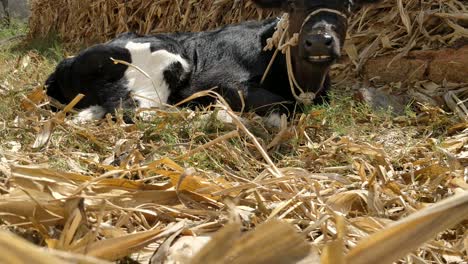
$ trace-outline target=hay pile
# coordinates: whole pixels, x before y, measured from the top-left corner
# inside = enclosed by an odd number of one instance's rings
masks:
[[[74,43],[88,43],[107,40],[123,32],[134,31],[145,34],[170,31],[197,31],[209,29],[250,19],[261,19],[275,14],[260,10],[247,0],[236,1],[232,0],[216,1],[173,1],[159,0],[155,1],[141,0],[130,1],[118,0],[114,1],[96,0],[71,1],[65,0],[34,0],[32,4],[32,14],[30,23],[31,37],[41,37],[50,33],[57,33],[64,41]],[[412,50],[434,49],[451,46],[468,38],[468,6],[466,1],[450,0],[445,1],[429,0],[385,0],[381,4],[368,7],[355,14],[350,23],[350,38],[346,50],[353,63],[359,67],[370,58],[391,53],[405,55]]]
[[[380,4],[371,6],[362,10],[354,16],[349,27],[350,37],[345,49],[352,62],[360,69],[367,60],[374,57],[391,54],[399,54],[396,58],[406,56],[413,50],[428,50],[439,49],[468,43],[468,5],[467,1],[449,0],[442,1],[432,0],[386,0]]]
[[[123,32],[133,31],[145,34],[172,31],[199,31],[217,27],[223,25],[241,22],[246,19],[260,19],[271,15],[271,12],[264,12],[254,7],[250,1],[198,1],[137,0],[132,1],[120,0],[115,1],[97,0],[87,0],[79,1],[57,0],[52,1],[42,0],[32,1],[32,14],[30,22],[31,37],[40,37],[52,33],[57,33],[65,42],[74,43],[92,43],[105,41]]]

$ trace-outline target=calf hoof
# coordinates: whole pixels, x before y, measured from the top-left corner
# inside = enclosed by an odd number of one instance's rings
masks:
[[[80,111],[73,119],[72,122],[75,124],[82,124],[88,122],[102,119],[105,115],[106,113],[105,109],[100,106],[92,106]]]
[[[201,118],[202,121],[207,121],[211,118],[213,118],[213,114],[217,114],[214,117],[216,120],[224,124],[235,124],[234,118],[225,110],[220,110],[212,113],[204,114]],[[245,120],[241,117],[238,117],[239,120],[244,124],[246,124]]]
[[[265,125],[268,127],[273,128],[280,129],[284,127],[287,127],[287,118],[285,114],[280,115],[279,113],[272,113],[265,117],[263,117]]]

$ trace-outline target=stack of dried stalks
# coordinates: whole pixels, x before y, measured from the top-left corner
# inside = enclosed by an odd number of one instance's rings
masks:
[[[385,0],[382,4],[369,6],[355,15],[350,24],[350,38],[345,49],[352,62],[360,69],[369,58],[390,54],[396,54],[400,57],[406,56],[411,50],[420,50],[437,49],[454,46],[461,43],[467,43],[468,37],[468,5],[466,1],[452,0],[441,1],[435,0]]]
[[[164,31],[199,31],[252,19],[259,19],[274,15],[270,12],[263,12],[253,6],[251,2],[246,0],[240,1],[229,0],[219,1],[189,1],[141,0],[129,1],[119,0],[115,1],[95,0],[72,1],[62,0],[51,1],[45,0],[34,0],[32,4],[32,13],[30,24],[32,37],[39,37],[52,33],[58,33],[67,43],[104,41],[126,31],[134,31],[145,34]],[[450,46],[462,39],[468,37],[466,26],[468,22],[468,8],[466,1],[452,0],[443,1],[431,0],[385,0],[381,4],[371,6],[362,10],[353,17],[350,24],[351,39],[346,49],[349,56],[355,64],[360,65],[369,58],[383,54],[394,53],[405,55],[412,49],[431,49]]]
[[[237,23],[247,19],[260,19],[271,15],[271,12],[264,12],[254,7],[250,1],[234,1],[230,0],[218,1],[189,1],[179,0],[175,1],[159,0],[137,0],[131,1],[119,0],[115,1],[95,0],[72,1],[62,0],[49,1],[45,0],[37,0],[32,2],[32,14],[30,22],[31,33],[32,37],[39,37],[51,33],[57,33],[64,41],[72,43],[89,43],[108,40],[123,32],[133,31],[145,34],[169,31],[200,31],[228,24]]]

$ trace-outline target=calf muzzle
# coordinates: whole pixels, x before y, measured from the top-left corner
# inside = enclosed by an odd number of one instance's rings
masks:
[[[345,20],[347,20],[346,14],[336,10],[325,8],[320,8],[310,13],[303,22],[300,31],[300,46],[299,48],[301,57],[307,61],[315,63],[331,63],[340,57],[341,53],[341,40],[339,34],[334,29],[335,25],[319,18],[316,16],[325,16],[329,14],[336,16]],[[315,22],[312,22],[312,18],[319,19]]]
[[[328,62],[334,60],[337,56],[335,48],[335,41],[332,35],[327,33],[323,33],[319,34],[313,34],[309,35],[305,38],[303,42],[304,58],[311,62]]]

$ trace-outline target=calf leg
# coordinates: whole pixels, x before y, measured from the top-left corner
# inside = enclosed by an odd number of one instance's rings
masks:
[[[126,123],[133,123],[133,117],[135,110],[137,107],[135,100],[128,95],[124,98],[112,98],[112,100],[107,100],[101,105],[93,105],[79,111],[78,115],[74,118],[74,122],[81,123],[89,121],[102,119],[107,113],[114,114],[116,110],[121,108],[123,111],[123,118]]]
[[[81,123],[94,120],[98,120],[102,118],[103,118],[106,113],[106,111],[102,106],[96,105],[95,106],[91,106],[85,109],[79,111],[79,113],[72,119],[76,123]]]
[[[213,88],[226,100],[234,111],[253,111],[260,115],[265,115],[272,111],[287,113],[290,106],[283,97],[273,93],[260,87],[258,83],[250,81],[250,76],[241,66],[232,65],[228,75],[223,67],[218,67],[203,71],[192,77],[192,82],[188,88],[177,91],[171,99],[172,103],[176,103],[200,91]],[[205,105],[212,103],[214,99],[208,98],[199,98],[193,102]],[[281,106],[286,104],[286,108]]]
[[[260,115],[265,117],[265,123],[270,126],[275,127],[280,127],[281,123],[281,115],[285,114],[289,116],[294,106],[294,102],[287,101],[282,97],[262,88],[257,88],[255,89],[251,89],[245,99],[248,110],[253,111]]]
[[[234,111],[252,111],[262,116],[265,116],[273,112],[280,114],[288,114],[293,104],[291,102],[287,102],[283,97],[275,94],[265,89],[257,87],[259,85],[254,85],[238,83],[233,83],[228,86],[225,83],[223,86],[216,89],[223,97]]]
[[[249,89],[247,95],[244,97],[246,109],[250,111],[253,111],[260,115],[264,116],[271,113],[285,114],[289,114],[291,109],[295,105],[291,102],[287,101],[282,97],[262,88],[253,88]]]
[[[122,109],[125,122],[131,122],[133,116],[138,105],[137,101],[133,98],[130,91],[126,87],[125,80],[121,80],[113,83],[109,83],[103,87],[99,91],[99,100],[106,114],[107,113],[115,114],[116,109]]]
[[[238,111],[252,111],[265,118],[267,124],[274,127],[280,127],[281,115],[284,114],[289,115],[295,104],[286,100],[283,97],[273,93],[263,88],[257,87],[259,85],[254,85],[246,85],[240,87],[249,87],[246,89],[226,89],[226,87],[220,91],[221,93],[228,102],[233,110]]]
[[[82,108],[74,120],[79,123],[94,120],[102,119],[107,113],[114,114],[117,109],[123,109],[123,117],[126,122],[131,122],[133,114],[138,105],[132,97],[130,92],[126,87],[126,80],[122,79],[114,82],[107,82],[99,80],[94,83],[95,89],[90,90],[92,95],[96,97],[92,104],[88,104],[87,106]]]

